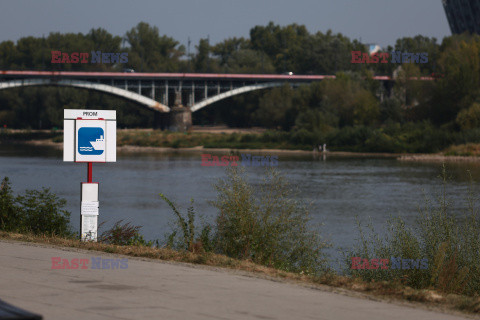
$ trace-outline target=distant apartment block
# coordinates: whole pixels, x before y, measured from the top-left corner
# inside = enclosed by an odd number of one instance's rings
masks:
[[[475,33],[480,34],[480,0],[442,0],[442,1],[451,30],[453,34],[459,34],[467,31],[470,33]]]

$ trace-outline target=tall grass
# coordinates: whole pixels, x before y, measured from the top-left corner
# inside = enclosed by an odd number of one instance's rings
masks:
[[[140,233],[141,226],[135,226],[128,222],[123,223],[123,220],[119,220],[109,229],[103,232],[98,238],[98,242],[103,242],[108,244],[123,245],[148,246],[153,246],[153,241],[146,241]],[[103,224],[103,223],[99,225],[99,229]]]
[[[364,231],[361,225],[357,220],[360,238],[357,246],[347,253],[347,273],[368,280],[389,280],[398,281],[417,289],[432,288],[445,293],[459,293],[469,295],[477,295],[480,291],[480,219],[476,205],[477,200],[470,186],[465,205],[465,213],[463,219],[457,219],[452,212],[451,203],[447,191],[447,171],[444,164],[440,177],[442,181],[441,192],[433,201],[425,196],[424,206],[419,207],[419,214],[413,227],[407,227],[401,218],[391,218],[388,222],[387,236],[379,238],[370,223],[368,226],[369,232]],[[428,259],[428,269],[377,269],[351,270],[351,257],[361,257],[366,259],[399,257],[405,259]]]
[[[164,194],[159,194],[162,199],[168,204],[175,214],[175,221],[172,232],[166,234],[166,243],[167,247],[179,250],[185,250],[193,252],[208,252],[213,251],[214,247],[215,237],[211,234],[212,226],[208,224],[203,223],[203,225],[200,232],[198,232],[199,228],[196,224],[195,221],[196,214],[194,208],[194,202],[191,198],[191,204],[188,208],[186,218],[181,214],[173,202],[168,199]]]
[[[201,245],[204,250],[224,254],[233,258],[248,260],[264,265],[287,271],[300,272],[307,274],[316,274],[320,271],[327,269],[326,260],[323,250],[328,246],[312,228],[309,223],[310,219],[307,207],[295,199],[295,192],[283,177],[273,169],[267,169],[262,185],[256,187],[247,182],[245,168],[227,167],[227,177],[219,180],[214,187],[217,191],[217,199],[210,203],[218,209],[218,214],[213,225],[205,225],[197,235],[195,226],[193,204],[188,210],[185,218],[164,195],[160,195],[169,205],[175,213],[177,228],[169,235],[167,243],[171,246],[193,251],[194,245]]]
[[[220,252],[232,257],[243,259],[250,259],[257,263],[288,271],[301,272],[309,274],[315,274],[322,270],[326,269],[326,260],[322,250],[328,246],[312,228],[308,208],[296,199],[296,192],[282,176],[275,169],[266,168],[263,183],[258,187],[254,187],[246,181],[245,168],[229,167],[227,171],[227,178],[219,180],[215,187],[217,194],[217,200],[212,203],[219,211],[216,221],[217,237],[217,247]]]

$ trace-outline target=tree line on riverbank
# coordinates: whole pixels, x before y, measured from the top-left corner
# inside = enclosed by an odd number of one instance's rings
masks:
[[[428,52],[428,63],[379,63],[365,64],[351,63],[352,51],[368,52],[366,45],[331,31],[311,33],[304,26],[295,24],[281,26],[273,24],[251,28],[249,38],[230,38],[216,44],[210,44],[209,39],[201,39],[196,47],[196,53],[191,53],[175,39],[161,34],[157,27],[141,22],[122,37],[113,35],[103,29],[92,29],[88,34],[52,33],[43,38],[28,37],[0,43],[0,68],[14,70],[121,71],[126,68],[147,72],[281,73],[286,71],[298,74],[336,74],[338,78],[308,85],[295,89],[288,86],[250,93],[218,102],[193,114],[194,124],[226,124],[233,127],[259,126],[287,133],[291,137],[302,137],[303,143],[311,146],[326,143],[335,149],[363,151],[410,152],[434,152],[455,144],[480,143],[480,36],[463,34],[444,38],[440,44],[435,38],[419,36],[399,39],[383,51]],[[47,129],[62,126],[64,108],[90,108],[117,109],[119,127],[153,127],[152,111],[143,109],[130,102],[95,92],[70,88],[19,88],[0,91],[0,125],[17,128]],[[127,64],[80,63],[76,64],[51,64],[51,50],[66,52],[128,52]],[[373,75],[393,75],[397,78],[389,94],[381,82],[372,79]],[[418,76],[428,76],[434,73],[435,81],[409,80]],[[424,139],[433,140],[423,144]]]

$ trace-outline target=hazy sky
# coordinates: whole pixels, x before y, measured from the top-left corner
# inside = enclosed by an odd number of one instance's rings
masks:
[[[439,43],[443,37],[451,34],[445,14],[440,0],[234,0],[76,0],[0,0],[0,41],[11,40],[15,41],[22,37],[47,35],[51,32],[78,32],[87,33],[92,28],[102,27],[113,34],[122,36],[141,21],[157,26],[162,34],[167,34],[186,46],[188,37],[192,40],[191,49],[192,53],[198,40],[210,36],[210,43],[214,44],[230,37],[248,37],[250,29],[256,25],[265,25],[270,21],[282,25],[294,23],[305,25],[311,33],[319,31],[324,32],[330,29],[335,33],[341,33],[352,39],[361,39],[365,43],[376,43],[382,46],[394,45],[396,39],[407,36],[423,35],[437,38]]]

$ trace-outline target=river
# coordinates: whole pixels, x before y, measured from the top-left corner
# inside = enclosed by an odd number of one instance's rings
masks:
[[[402,217],[409,225],[413,225],[418,214],[418,206],[424,205],[424,195],[433,198],[441,192],[441,163],[422,163],[398,161],[392,158],[366,157],[340,157],[328,156],[324,159],[307,155],[280,155],[277,167],[293,185],[298,187],[299,199],[311,204],[312,222],[322,235],[333,243],[334,248],[327,251],[334,257],[338,258],[338,248],[350,248],[358,239],[355,216],[366,222],[370,219],[379,232],[383,232],[385,224],[390,215]],[[108,228],[120,219],[142,226],[141,232],[147,240],[162,239],[173,221],[173,212],[157,194],[162,193],[179,206],[184,214],[193,197],[197,214],[202,214],[207,222],[212,222],[218,211],[208,203],[217,197],[213,185],[219,178],[225,177],[224,167],[202,167],[200,153],[185,152],[169,153],[119,153],[117,163],[93,164],[93,180],[100,183],[100,211],[99,222],[105,222],[104,227]],[[87,169],[85,164],[63,163],[61,151],[43,147],[0,144],[0,177],[6,176],[10,178],[15,193],[46,187],[67,201],[66,209],[72,213],[71,221],[74,228],[79,229],[80,182],[86,181]],[[468,169],[475,181],[480,181],[480,162],[447,164],[450,180],[446,191],[453,202],[452,211],[461,217],[469,185]],[[248,179],[257,186],[262,180],[263,167],[247,167]],[[475,183],[473,188],[475,195],[479,194],[480,186]]]

